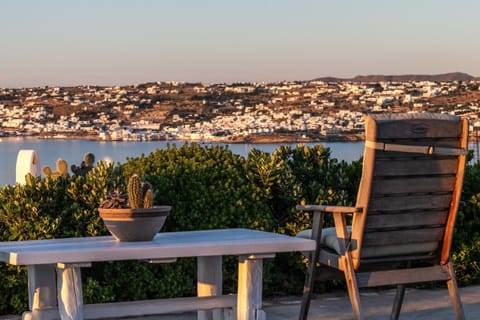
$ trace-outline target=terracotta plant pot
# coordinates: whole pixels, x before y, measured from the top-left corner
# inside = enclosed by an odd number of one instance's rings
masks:
[[[109,231],[117,240],[126,242],[131,241],[151,241],[163,226],[167,217],[170,212],[171,208],[170,206],[153,206],[155,207],[134,209],[128,208],[99,208],[99,213]]]

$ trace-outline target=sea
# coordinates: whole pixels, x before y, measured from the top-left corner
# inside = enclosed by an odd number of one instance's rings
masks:
[[[9,137],[0,139],[0,187],[9,184],[15,184],[16,176],[16,164],[19,150],[33,150],[37,153],[39,162],[38,166],[39,172],[44,165],[55,169],[56,160],[60,158],[65,159],[69,165],[80,165],[85,153],[90,152],[95,155],[95,161],[102,160],[124,163],[127,158],[139,157],[143,154],[147,155],[157,149],[166,149],[168,144],[179,147],[188,142],[171,140],[165,141],[138,141],[133,142],[127,141],[102,141],[75,139],[48,139],[28,137]],[[330,149],[332,158],[349,162],[359,159],[363,152],[364,142],[328,142],[304,143],[309,146],[321,144]],[[237,143],[233,144],[223,143],[210,143],[196,142],[203,146],[223,145],[235,154],[246,157],[253,148],[270,153],[282,145],[296,146],[296,143],[286,143],[259,144]]]

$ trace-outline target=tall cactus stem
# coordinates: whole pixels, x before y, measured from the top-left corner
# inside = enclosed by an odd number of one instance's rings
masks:
[[[143,191],[141,185],[140,177],[135,174],[130,177],[130,178],[128,182],[127,189],[129,204],[131,208],[139,208],[143,207]],[[142,199],[142,201],[139,200]]]
[[[144,208],[148,208],[152,206],[153,204],[153,197],[152,190],[150,189],[148,189],[145,194],[144,201]]]

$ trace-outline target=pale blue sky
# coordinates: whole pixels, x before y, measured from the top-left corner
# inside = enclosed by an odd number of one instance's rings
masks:
[[[6,0],[0,2],[0,87],[26,87],[48,85],[112,85],[135,84],[153,81],[217,82],[307,80],[322,76],[350,77],[361,74],[434,74],[458,71],[480,77],[480,1],[407,0],[401,1],[375,0],[293,0],[289,1],[277,0],[164,0],[84,0],[80,1],[60,0]]]

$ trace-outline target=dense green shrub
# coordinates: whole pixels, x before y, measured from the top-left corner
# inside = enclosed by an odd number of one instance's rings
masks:
[[[129,160],[124,166],[125,175],[137,172],[143,175],[153,186],[156,191],[154,203],[173,205],[173,210],[164,227],[166,231],[245,227],[263,229],[271,229],[272,221],[271,213],[264,202],[263,189],[248,179],[245,159],[220,146],[208,147],[202,147],[198,144],[186,144],[181,147],[169,146],[164,150],[157,150],[149,155]]]
[[[263,230],[271,230],[273,222],[271,211],[265,203],[262,188],[248,179],[245,159],[220,146],[208,147],[203,147],[198,144],[186,144],[178,148],[174,145],[168,147],[164,150],[157,150],[148,155],[128,160],[123,167],[125,175],[136,173],[143,175],[145,179],[150,182],[156,191],[154,203],[159,204],[172,205],[172,211],[166,221],[163,231],[216,229],[225,228],[253,228]],[[146,286],[160,286],[156,292],[162,296],[169,295],[194,294],[196,275],[195,259],[180,259],[176,264],[151,266],[158,274],[157,279]],[[232,257],[224,257],[224,292],[231,292],[235,290],[237,261]],[[139,296],[130,294],[125,297]],[[171,270],[170,274],[165,270]],[[130,273],[134,278],[135,274]]]
[[[462,204],[459,211],[455,227],[455,231],[452,252],[452,257],[456,270],[456,275],[459,283],[463,285],[480,282],[480,189],[480,161],[466,167],[464,182],[462,193]]]
[[[311,216],[307,213],[296,210],[295,206],[300,203],[319,204],[352,205],[361,173],[361,167],[356,164],[349,165],[345,161],[340,162],[331,158],[329,149],[324,148],[320,145],[312,147],[299,145],[294,148],[283,146],[274,151],[271,155],[255,149],[251,151],[248,157],[249,174],[252,179],[265,190],[266,201],[274,215],[275,226],[271,231],[292,235],[311,226]],[[264,279],[267,289],[264,294],[297,294],[301,292],[303,286],[305,266],[302,256],[296,253],[280,254],[275,258],[275,279]],[[327,220],[327,224],[332,222]]]
[[[101,162],[84,177],[75,175],[57,179],[28,177],[26,185],[8,185],[0,189],[0,241],[108,235],[96,208],[108,190],[125,188],[126,177],[133,173],[138,173],[151,183],[156,191],[154,203],[171,205],[173,209],[164,226],[164,231],[190,230],[221,228],[251,228],[293,235],[302,229],[310,227],[311,220],[309,214],[295,210],[295,205],[302,203],[349,205],[354,203],[361,172],[361,161],[348,163],[331,158],[330,150],[320,147],[281,147],[270,154],[254,149],[246,159],[235,154],[223,146],[204,147],[198,144],[186,144],[179,147],[173,146],[114,165]],[[195,295],[196,259],[179,259],[176,263],[153,265],[138,261],[93,263],[92,267],[82,269],[85,303],[93,303]],[[460,210],[454,242],[453,257],[461,284],[478,283],[480,276],[480,221],[477,217],[480,210],[480,165],[476,163],[467,167],[462,199],[466,203]],[[300,294],[304,278],[305,266],[299,253],[279,254],[265,262],[264,295]],[[0,314],[14,313],[18,314],[27,309],[27,280],[25,268],[0,264]],[[235,257],[224,257],[224,292],[235,292],[237,263]]]

